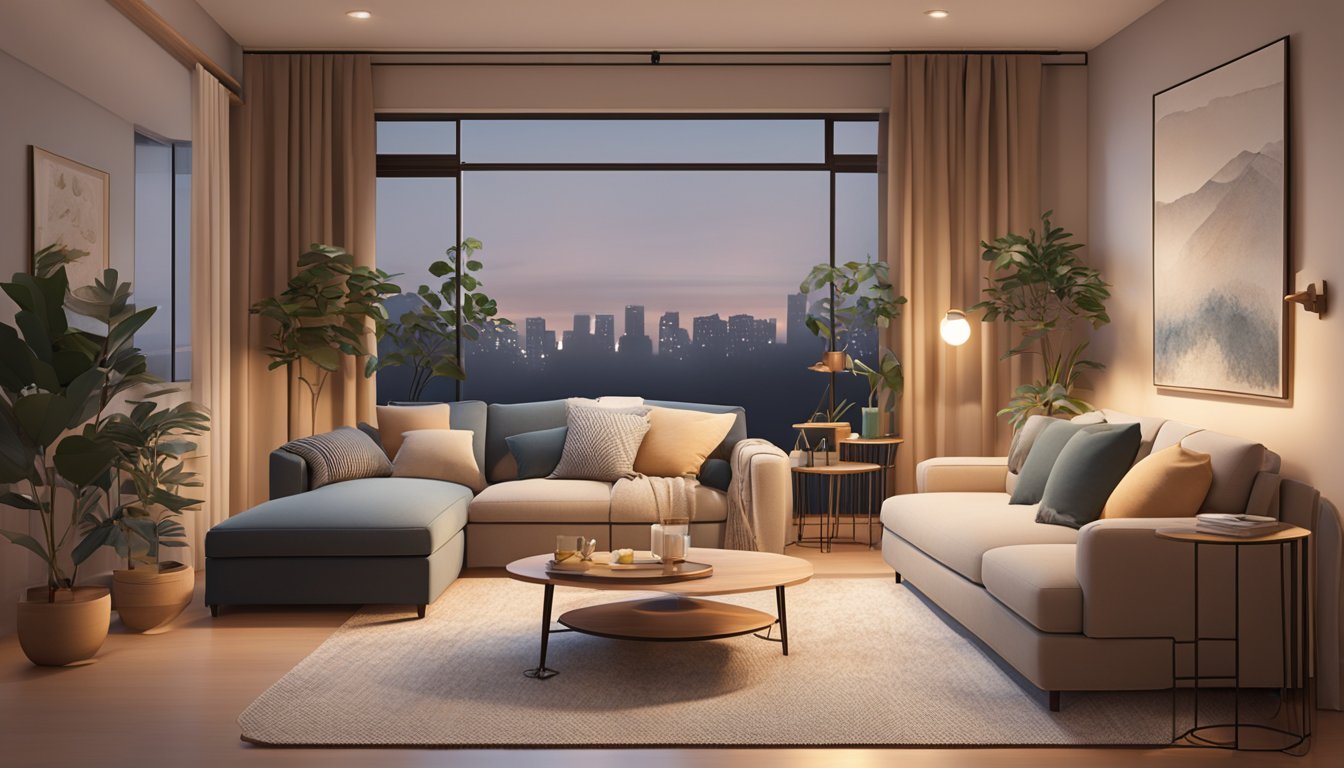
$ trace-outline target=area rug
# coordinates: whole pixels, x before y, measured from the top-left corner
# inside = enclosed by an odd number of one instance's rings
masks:
[[[537,664],[542,587],[499,578],[473,578],[456,581],[421,621],[401,610],[363,609],[240,715],[243,740],[263,745],[455,747],[475,746],[1066,745],[1166,744],[1171,735],[1171,697],[1165,692],[1065,694],[1063,712],[1049,713],[1044,695],[1023,681],[907,587],[884,579],[819,579],[788,590],[790,656],[782,657],[779,645],[748,636],[705,642],[665,643],[618,641],[571,633],[552,635],[548,663],[561,674],[543,682],[521,674]],[[560,587],[555,592],[555,616],[570,608],[639,596]],[[773,591],[717,598],[774,613]]]

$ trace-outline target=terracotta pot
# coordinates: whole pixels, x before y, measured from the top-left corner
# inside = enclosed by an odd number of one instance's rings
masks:
[[[102,646],[108,633],[111,601],[109,591],[102,587],[77,587],[72,590],[58,590],[55,603],[47,603],[47,587],[35,587],[28,590],[26,599],[18,604],[17,629],[22,650],[35,665],[62,666],[92,658]]]
[[[123,624],[130,629],[142,632],[164,627],[179,615],[191,602],[194,591],[194,567],[171,561],[152,567],[113,571],[112,589],[116,608]]]
[[[846,370],[846,360],[847,354],[843,351],[828,351],[823,354],[823,362],[830,371],[838,373]]]

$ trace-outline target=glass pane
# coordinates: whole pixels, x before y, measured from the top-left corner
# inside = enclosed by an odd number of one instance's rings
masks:
[[[875,261],[882,257],[878,247],[878,174],[844,173],[836,175],[836,263]],[[872,366],[876,363],[879,346],[879,330],[874,324],[854,329],[849,335],[838,340],[838,346],[843,346],[851,356]],[[860,414],[858,408],[866,404],[868,390],[865,378],[854,376],[843,376],[838,383],[838,395],[855,405],[848,418],[858,426]]]
[[[135,268],[132,276],[133,300],[137,307],[158,307],[153,316],[135,335],[135,343],[147,357],[149,373],[166,380],[172,378],[172,322],[173,196],[173,158],[171,146],[137,134],[135,138]]]
[[[482,279],[487,293],[498,301],[501,314],[517,324],[483,344],[469,345],[463,396],[497,402],[518,402],[574,396],[641,395],[648,398],[746,405],[750,432],[791,449],[795,434],[789,425],[806,418],[825,391],[828,379],[806,369],[820,358],[823,342],[799,326],[808,297],[794,295],[812,265],[828,259],[829,178],[826,172],[631,172],[469,172],[464,175],[464,233],[484,241]]]
[[[392,281],[402,288],[403,294],[388,299],[386,307],[390,316],[397,317],[417,306],[420,300],[413,294],[419,285],[435,282],[427,269],[431,263],[444,257],[444,252],[456,242],[456,180],[449,178],[378,178],[377,183],[376,235],[376,258],[378,267],[390,273],[402,273]],[[411,371],[403,367],[382,369],[377,376],[377,398],[380,403],[408,398]],[[452,380],[435,379],[426,390],[424,400],[452,400],[455,390]],[[385,354],[389,348],[385,339],[379,354]]]
[[[720,120],[611,119],[605,120],[467,120],[462,122],[462,162],[557,163],[598,162],[719,163],[767,163],[820,162],[824,160],[824,123],[820,120]]]
[[[174,144],[174,214],[175,220],[173,266],[174,271],[173,314],[175,352],[173,365],[175,381],[189,381],[191,377],[191,200],[191,145],[185,141]]]
[[[838,154],[850,154],[875,155],[878,151],[878,121],[834,121],[833,126],[833,153]]]
[[[456,150],[456,138],[453,122],[438,120],[410,121],[377,121],[377,154],[454,154]]]

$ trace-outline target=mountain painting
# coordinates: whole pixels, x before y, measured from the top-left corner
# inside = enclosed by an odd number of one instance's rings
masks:
[[[1287,396],[1285,283],[1287,46],[1285,38],[1153,96],[1153,222],[1154,382],[1155,386],[1282,398]]]

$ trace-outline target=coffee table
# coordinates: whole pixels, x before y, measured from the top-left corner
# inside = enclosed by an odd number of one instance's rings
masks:
[[[555,633],[573,631],[606,638],[657,641],[694,641],[718,639],[765,631],[779,624],[779,638],[756,635],[781,644],[783,655],[788,655],[785,588],[806,582],[814,575],[812,565],[805,560],[780,554],[701,548],[690,548],[686,560],[713,565],[713,574],[706,578],[637,581],[603,577],[601,568],[571,573],[549,573],[546,568],[550,553],[516,560],[505,567],[509,577],[520,581],[544,585],[539,665],[523,674],[536,679],[547,679],[559,673],[546,666],[549,635]],[[664,596],[621,601],[571,610],[561,615],[557,621],[567,629],[551,629],[554,589],[556,585],[599,590],[661,592]],[[777,617],[761,611],[701,598],[772,589],[776,591]]]

